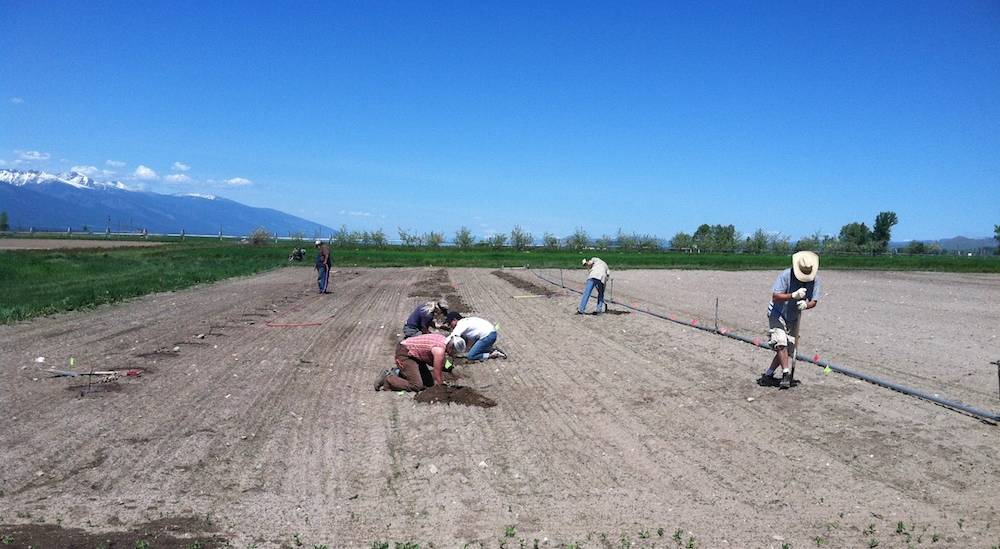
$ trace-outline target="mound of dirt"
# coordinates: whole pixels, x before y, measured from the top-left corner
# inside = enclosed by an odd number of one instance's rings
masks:
[[[454,403],[469,406],[475,406],[487,408],[496,406],[497,402],[481,394],[477,391],[471,388],[457,385],[436,385],[420,392],[415,396],[415,400],[422,403],[434,404],[439,403],[450,404]]]
[[[417,282],[416,287],[407,295],[410,297],[418,297],[432,299],[444,298],[448,301],[451,311],[462,313],[467,313],[469,309],[453,285],[446,269],[440,269],[429,274],[427,278]]]
[[[534,295],[542,295],[549,297],[556,294],[549,289],[524,280],[512,274],[499,270],[492,271],[492,274],[508,282],[518,288],[529,292]]]

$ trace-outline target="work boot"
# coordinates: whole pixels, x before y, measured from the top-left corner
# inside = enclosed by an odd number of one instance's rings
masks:
[[[781,380],[779,386],[780,389],[787,389],[791,387],[791,376],[789,372],[783,372]]]
[[[774,383],[773,373],[771,376],[765,372],[761,374],[760,378],[757,380],[757,384],[761,386],[772,386]]]
[[[498,358],[507,359],[508,357],[506,353],[501,350],[497,348],[496,348],[490,353],[490,358]]]
[[[384,385],[386,379],[391,373],[391,369],[384,369],[377,377],[374,386],[375,391],[380,391]]]

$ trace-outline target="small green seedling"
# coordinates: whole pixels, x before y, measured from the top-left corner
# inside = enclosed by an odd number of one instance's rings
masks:
[[[505,528],[504,536],[508,538],[512,538],[516,536],[516,529],[514,525],[510,525]]]
[[[149,544],[146,540],[142,539],[139,539],[135,544],[134,548],[137,549],[149,549]]]
[[[672,538],[679,546],[682,542],[682,537],[683,531],[680,529],[676,529],[672,536]]]

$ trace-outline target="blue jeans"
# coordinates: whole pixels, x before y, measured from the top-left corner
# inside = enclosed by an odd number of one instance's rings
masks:
[[[318,277],[317,279],[320,292],[326,292],[328,284],[329,278],[329,268],[325,265],[317,265],[316,268],[318,272]]]
[[[604,299],[605,284],[598,279],[588,278],[582,293],[581,301],[578,310],[581,314],[586,312],[586,306],[595,287],[598,289],[597,306],[595,310],[597,314],[603,313],[606,309],[606,305]]]
[[[468,351],[466,356],[467,360],[474,361],[482,361],[487,359],[497,338],[497,333],[494,331],[476,341]]]

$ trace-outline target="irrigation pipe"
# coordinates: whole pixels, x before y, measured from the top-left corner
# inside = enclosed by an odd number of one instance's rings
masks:
[[[942,398],[936,395],[854,370],[815,357],[808,357],[796,351],[796,359],[814,364],[841,374],[935,403],[944,407],[969,414],[995,425],[1000,421],[1000,414],[993,412],[979,409],[954,400]],[[753,339],[730,332],[724,328],[701,326],[695,318],[690,321],[679,320],[673,316],[664,315],[656,312],[608,299],[607,302],[658,318],[714,334],[723,336],[766,349],[771,349],[770,344],[759,339]],[[583,292],[549,279],[536,271],[532,271],[539,278],[551,284],[556,285],[579,294]]]

